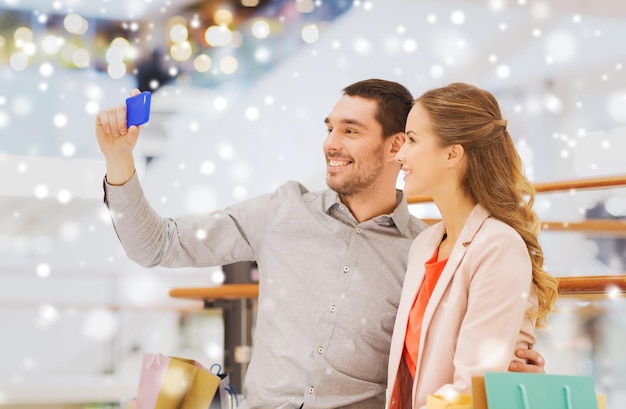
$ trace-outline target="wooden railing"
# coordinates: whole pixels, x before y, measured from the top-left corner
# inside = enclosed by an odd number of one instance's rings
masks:
[[[581,222],[557,222],[551,221],[542,222],[541,225],[542,231],[551,231],[578,232],[587,234],[600,235],[614,237],[626,237],[626,220],[589,219]],[[422,218],[421,220],[430,225],[434,224],[440,221],[440,219],[432,218]]]
[[[254,283],[246,284],[225,284],[213,287],[201,287],[175,288],[169,291],[170,297],[199,300],[226,300],[246,298],[258,298],[258,284]]]
[[[542,183],[535,183],[534,186],[537,193],[552,193],[582,190],[600,189],[618,187],[626,187],[626,175],[618,175],[614,176],[581,179],[565,181],[561,181]],[[409,196],[406,201],[410,204],[432,202],[432,198],[428,196]]]
[[[607,276],[587,276],[557,277],[559,295],[563,297],[586,299],[591,299],[621,297],[626,295],[626,274],[621,275]],[[248,284],[228,284],[212,287],[173,288],[169,293],[171,297],[204,301],[205,300],[239,299],[244,298],[257,298],[259,293],[258,284],[254,283]]]
[[[583,276],[561,277],[557,278],[559,285],[559,296],[566,297],[589,299],[606,298],[623,297],[626,293],[626,274],[621,275],[601,276]]]
[[[559,277],[559,296],[564,297],[571,297],[585,299],[591,299],[626,296],[626,274],[610,276],[583,276]],[[605,235],[613,237],[626,237],[626,220],[590,219],[578,222],[561,221],[563,222],[547,221],[541,223],[542,231],[553,231],[576,232],[598,235]],[[533,184],[537,193],[571,192],[581,190],[587,190],[626,187],[626,175],[611,176]],[[432,202],[432,198],[425,196],[409,196],[406,201],[410,204],[416,204]],[[436,223],[440,219],[421,219],[429,225]]]
[[[549,221],[542,222],[542,230],[549,231],[581,232],[587,234],[606,235],[618,237],[626,237],[626,220],[589,219],[579,222],[573,222],[565,221],[561,222]],[[581,190],[590,190],[622,187],[626,187],[626,176],[622,175],[553,182],[533,184],[537,193],[547,193],[570,192]],[[409,196],[406,201],[410,204],[416,204],[432,202],[432,198],[428,196]],[[428,224],[432,224],[438,221],[438,219],[423,219]]]

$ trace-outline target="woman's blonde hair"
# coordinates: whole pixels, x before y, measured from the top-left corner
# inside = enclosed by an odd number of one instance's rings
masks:
[[[535,189],[523,172],[523,165],[507,128],[507,122],[502,117],[498,103],[493,95],[487,91],[465,83],[454,83],[447,86],[427,91],[415,101],[428,113],[433,132],[440,138],[442,147],[457,144],[463,145],[467,159],[467,171],[461,186],[473,200],[481,205],[495,218],[507,224],[517,231],[526,244],[532,263],[533,282],[538,299],[537,310],[532,314],[537,320],[537,328],[545,326],[549,313],[553,311],[557,297],[557,280],[543,269],[544,256],[538,240],[540,222],[536,213],[532,210],[535,194]]]

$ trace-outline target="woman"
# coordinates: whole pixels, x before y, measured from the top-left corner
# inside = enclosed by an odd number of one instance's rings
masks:
[[[534,328],[546,323],[547,315],[553,310],[557,295],[557,281],[543,269],[543,252],[538,243],[539,219],[532,209],[534,189],[523,173],[522,163],[507,129],[496,100],[490,93],[467,84],[456,83],[429,91],[416,100],[407,119],[406,140],[396,156],[404,172],[405,192],[410,195],[430,195],[443,219],[419,235],[413,242],[390,350],[388,408],[423,408],[428,394],[470,393],[471,377],[489,371],[506,371],[516,348],[531,348],[535,341]]]

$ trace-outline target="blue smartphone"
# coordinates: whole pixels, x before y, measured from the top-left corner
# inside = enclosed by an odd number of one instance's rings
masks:
[[[127,126],[129,127],[133,125],[141,125],[147,123],[149,119],[150,113],[151,92],[147,91],[142,92],[142,93],[126,99],[127,115]]]

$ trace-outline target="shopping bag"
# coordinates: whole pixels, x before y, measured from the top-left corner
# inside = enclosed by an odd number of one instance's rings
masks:
[[[599,409],[593,379],[586,376],[555,375],[505,372],[488,372],[482,377],[472,377],[472,391],[473,409],[542,409],[546,408],[555,409]]]
[[[471,395],[466,394],[462,394],[451,397],[447,397],[439,395],[428,395],[426,403],[426,409],[472,409],[472,402]]]
[[[228,373],[222,372],[222,365],[215,363],[208,369],[213,373],[220,378],[218,389],[218,391],[209,409],[232,409],[239,408],[239,398],[236,390],[230,381],[230,377]]]
[[[136,403],[136,409],[207,409],[216,393],[220,381],[219,377],[194,360],[167,356],[160,354],[145,353],[143,357]]]

